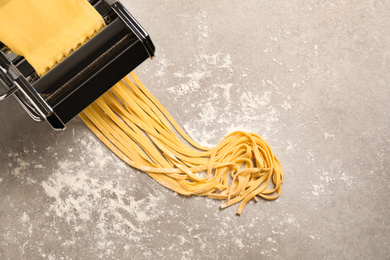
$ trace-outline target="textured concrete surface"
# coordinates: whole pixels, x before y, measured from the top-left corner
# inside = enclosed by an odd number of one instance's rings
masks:
[[[389,203],[390,145],[390,1],[385,1],[269,1],[164,1],[137,0],[123,2],[150,34],[157,48],[156,58],[146,62],[136,70],[144,83],[193,137],[202,143],[215,144],[225,135],[236,129],[252,131],[266,138],[285,169],[285,180],[281,196],[277,201],[249,203],[240,217],[235,215],[236,206],[221,211],[218,207],[220,202],[204,198],[179,196],[157,184],[145,174],[131,169],[114,156],[96,139],[79,119],[72,120],[65,132],[54,132],[44,123],[34,123],[12,98],[0,104],[0,259],[295,259],[390,259],[390,207]]]

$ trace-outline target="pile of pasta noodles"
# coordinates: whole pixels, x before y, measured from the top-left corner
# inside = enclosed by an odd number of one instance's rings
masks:
[[[204,196],[225,201],[220,206],[224,208],[240,202],[237,213],[241,214],[245,205],[251,200],[255,200],[259,197],[270,200],[276,199],[280,194],[284,175],[281,164],[265,141],[256,134],[236,131],[223,138],[215,148],[203,147],[190,138],[178,125],[171,116],[143,85],[133,72],[132,72],[82,112],[79,116],[107,147],[130,166],[145,172],[162,185],[182,195],[191,195]],[[0,0],[0,41],[4,42],[16,53],[24,56],[41,76],[104,27],[104,21],[86,0]]]
[[[244,207],[251,198],[257,200],[257,196],[267,199],[275,199],[280,195],[283,178],[283,171],[279,161],[265,141],[255,134],[237,131],[230,134],[220,141],[216,147],[210,149],[201,146],[190,138],[177,124],[171,116],[158,101],[149,92],[132,72],[109,91],[84,110],[80,115],[89,128],[119,157],[133,167],[145,172],[162,185],[183,195],[191,195],[206,196],[217,199],[226,200],[220,207],[225,208],[236,203],[241,202],[237,211],[240,215]],[[185,142],[176,134],[174,130],[182,136]]]

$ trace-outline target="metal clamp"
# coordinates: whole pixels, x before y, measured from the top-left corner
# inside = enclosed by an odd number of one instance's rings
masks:
[[[64,129],[65,126],[53,111],[51,107],[46,103],[40,95],[24,77],[5,55],[1,50],[0,52],[0,85],[4,85],[8,89],[6,93],[0,95],[0,101],[4,100],[10,96],[14,95],[17,92],[18,97],[17,100],[32,118],[37,121],[46,120],[51,122],[53,128],[58,129]]]
[[[15,93],[18,89],[16,85],[13,83],[13,79],[10,78],[8,71],[11,65],[10,61],[1,53],[0,56],[0,85],[4,85],[9,90],[5,93],[0,95],[0,101],[4,100]]]
[[[0,101],[2,101],[9,97],[10,96],[12,96],[18,89],[15,85],[14,87],[10,89],[5,93],[0,95]]]

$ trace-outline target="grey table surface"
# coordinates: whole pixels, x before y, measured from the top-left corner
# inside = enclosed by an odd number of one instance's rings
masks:
[[[390,145],[390,1],[328,1],[210,1],[136,0],[123,2],[150,34],[157,48],[155,59],[146,61],[136,71],[143,82],[187,132],[202,144],[214,145],[232,130],[244,130],[256,133],[266,139],[280,160],[285,172],[285,180],[280,198],[271,202],[262,200],[248,204],[241,216],[235,216],[236,206],[219,211],[220,201],[200,197],[183,197],[159,185],[148,176],[127,166],[100,143],[79,118],[73,119],[64,132],[54,132],[47,124],[33,122],[13,98],[0,103],[0,259],[296,259],[390,259],[390,207],[389,203]]]

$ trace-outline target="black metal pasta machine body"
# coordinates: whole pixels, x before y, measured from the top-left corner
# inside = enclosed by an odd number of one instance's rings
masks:
[[[55,130],[64,129],[68,122],[120,80],[145,60],[153,57],[155,48],[148,34],[122,5],[118,1],[100,0],[88,0],[105,20],[107,26],[91,39],[64,60],[43,76],[39,78],[35,71],[25,59],[12,53],[5,45],[0,42],[0,85],[4,85],[8,91],[0,96],[1,100],[13,95],[35,121],[47,120]]]

